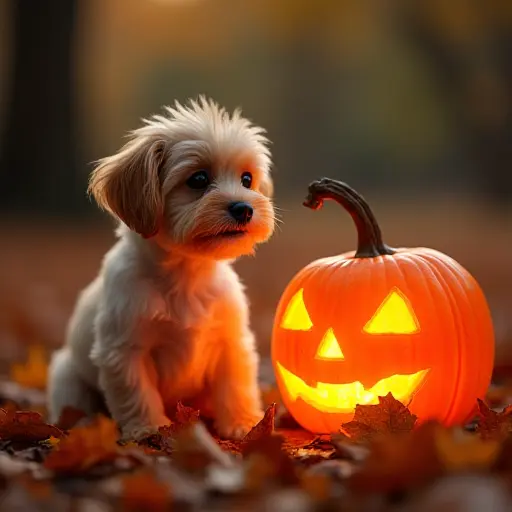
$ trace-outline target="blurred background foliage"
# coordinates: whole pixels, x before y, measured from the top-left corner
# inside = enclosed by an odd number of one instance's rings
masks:
[[[506,340],[512,339],[512,267],[510,255],[512,248],[512,2],[508,0],[385,0],[37,0],[0,0],[0,206],[3,230],[0,269],[4,344],[17,351],[16,338],[43,338],[53,346],[61,343],[66,321],[79,289],[95,275],[103,253],[112,242],[111,224],[86,197],[85,190],[92,161],[118,150],[127,131],[138,126],[141,118],[160,111],[162,105],[206,93],[230,109],[240,105],[247,116],[267,128],[275,159],[276,203],[282,208],[283,228],[254,260],[242,260],[238,266],[248,286],[253,306],[253,320],[263,352],[267,351],[274,307],[286,283],[299,268],[314,258],[354,248],[355,234],[347,215],[330,207],[318,214],[302,210],[301,203],[309,181],[325,175],[345,180],[367,195],[380,219],[390,245],[428,245],[446,252],[464,264],[480,281],[491,303],[499,341],[499,357],[507,358]]]

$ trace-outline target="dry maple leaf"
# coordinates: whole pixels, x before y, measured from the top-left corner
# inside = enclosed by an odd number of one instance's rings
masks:
[[[482,401],[478,398],[479,420],[477,430],[483,439],[489,439],[493,438],[498,439],[504,439],[512,430],[512,406],[505,407],[501,412],[497,412],[491,409]]]
[[[79,421],[86,417],[86,413],[81,410],[70,406],[65,406],[62,410],[59,419],[55,425],[62,430],[69,430],[75,426]]]
[[[265,439],[273,434],[275,427],[276,403],[272,403],[266,410],[264,416],[244,437],[241,441],[237,441],[226,439],[215,438],[218,444],[225,450],[235,454],[242,453],[246,453],[252,443]]]
[[[10,379],[23,387],[41,389],[42,390],[46,389],[48,370],[48,362],[46,349],[41,345],[29,345],[28,349],[27,361],[24,363],[16,363],[11,366],[10,371]]]
[[[276,403],[272,403],[266,410],[264,416],[246,435],[243,439],[243,442],[246,443],[253,442],[270,435],[274,432],[274,428],[276,409]]]
[[[233,460],[230,454],[223,450],[201,422],[194,422],[178,431],[175,436],[171,441],[171,453],[173,461],[181,468],[191,472],[200,471],[204,471],[209,464],[214,463],[224,467],[231,467],[233,464]]]
[[[141,510],[155,512],[168,510],[168,507],[171,495],[169,487],[164,483],[158,480],[152,472],[143,471],[132,475],[128,475],[122,478],[122,495],[121,493],[122,510],[129,511],[137,511]]]
[[[464,430],[455,428],[448,429],[438,426],[435,432],[435,447],[439,460],[447,471],[452,472],[463,470],[487,470],[493,466],[499,456],[501,448],[499,440],[491,439],[484,440],[472,433],[465,432]]]
[[[439,458],[435,447],[438,424],[434,422],[426,422],[414,430],[406,433],[377,436],[369,441],[369,455],[362,464],[359,471],[355,472],[348,480],[348,484],[354,491],[362,493],[369,492],[393,492],[403,490],[423,484],[443,473],[443,466]]]
[[[246,489],[250,491],[259,491],[267,483],[280,483],[283,485],[296,485],[299,480],[299,473],[297,467],[284,448],[284,439],[281,435],[274,434],[253,441],[246,446],[244,453],[245,459]]]
[[[0,439],[15,442],[37,442],[45,440],[51,437],[60,438],[64,436],[63,432],[55,426],[47,424],[43,421],[41,414],[31,411],[19,411],[0,409]]]
[[[306,472],[300,478],[300,486],[315,502],[322,502],[327,500],[330,496],[332,492],[333,482],[332,478],[326,474]]]
[[[114,460],[120,453],[120,448],[117,442],[119,436],[117,424],[112,420],[103,416],[98,416],[88,425],[71,429],[68,437],[64,438],[60,442],[48,456],[43,464],[46,468],[60,474],[80,474],[98,464]]]
[[[169,425],[165,425],[158,428],[158,432],[156,434],[152,434],[138,441],[138,445],[152,449],[157,449],[166,452],[170,454],[172,450],[172,440],[179,432],[186,429],[200,421],[200,411],[183,405],[181,402],[177,402],[176,409],[173,419],[173,422]]]
[[[194,422],[199,421],[200,411],[190,407],[184,405],[179,401],[177,402],[176,411],[174,417],[174,422],[182,426],[187,426]]]
[[[355,441],[367,441],[376,435],[391,433],[401,433],[411,431],[416,423],[417,417],[411,413],[407,407],[395,399],[390,392],[384,397],[379,397],[379,404],[375,405],[357,405],[355,411],[353,420],[347,423],[343,423],[341,427],[341,431]]]

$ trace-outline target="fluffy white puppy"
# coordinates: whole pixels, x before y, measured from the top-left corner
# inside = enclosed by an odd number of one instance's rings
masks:
[[[119,220],[118,241],[106,255],[98,276],[80,295],[68,327],[66,344],[54,353],[50,367],[48,396],[50,419],[55,422],[66,405],[73,406],[92,416],[105,406],[122,430],[123,436],[139,438],[170,422],[169,417],[178,400],[194,405],[204,414],[213,417],[219,436],[239,439],[261,418],[262,412],[257,378],[258,360],[253,333],[250,328],[248,306],[243,286],[231,265],[234,258],[253,253],[256,244],[266,241],[274,231],[274,211],[271,200],[273,187],[270,174],[271,158],[264,130],[242,117],[238,110],[230,114],[210,100],[200,97],[198,101],[166,108],[166,116],[155,115],[132,133],[129,141],[115,154],[99,161],[91,176],[89,189],[99,205]]]

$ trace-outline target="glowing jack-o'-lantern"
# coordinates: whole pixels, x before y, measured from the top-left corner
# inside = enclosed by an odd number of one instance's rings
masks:
[[[325,199],[333,199],[345,207],[355,222],[358,234],[358,247],[356,251],[318,260],[303,268],[291,281],[282,295],[275,317],[272,340],[272,361],[283,402],[294,418],[306,429],[321,433],[338,431],[341,423],[352,420],[356,404],[377,404],[379,397],[391,393],[422,420],[435,419],[447,425],[461,424],[472,415],[477,398],[483,398],[490,381],[494,357],[494,333],[488,305],[478,283],[460,264],[440,252],[425,248],[391,248],[383,243],[380,229],[370,208],[361,196],[346,184],[325,178],[310,185],[305,205],[313,209],[320,209]]]

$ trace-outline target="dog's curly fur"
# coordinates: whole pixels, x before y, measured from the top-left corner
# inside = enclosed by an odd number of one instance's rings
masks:
[[[130,139],[119,152],[100,161],[92,173],[89,189],[99,205],[119,220],[118,241],[105,256],[99,275],[80,295],[68,327],[66,344],[53,354],[49,376],[49,410],[52,421],[56,421],[67,404],[92,415],[100,411],[103,404],[118,423],[124,436],[137,438],[171,422],[168,416],[179,399],[201,409],[202,414],[213,416],[219,435],[229,438],[241,438],[262,416],[257,378],[258,356],[249,322],[248,306],[243,286],[230,263],[239,256],[252,253],[256,244],[266,241],[274,231],[273,187],[270,173],[271,157],[264,131],[243,117],[238,110],[230,114],[211,100],[201,97],[197,101],[166,107],[166,115],[155,115],[132,133]],[[252,219],[242,226],[227,211],[233,201],[248,204],[254,209]],[[205,191],[191,188],[187,180],[199,170],[204,170],[211,179]],[[253,177],[249,188],[240,178],[248,171]]]

